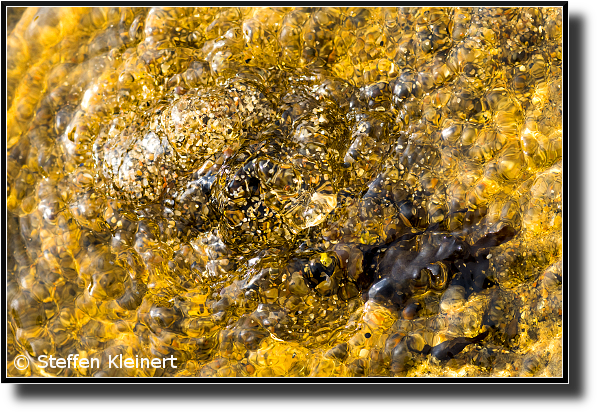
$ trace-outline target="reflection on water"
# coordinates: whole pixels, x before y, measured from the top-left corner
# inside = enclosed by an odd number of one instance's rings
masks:
[[[558,8],[29,8],[8,36],[7,191],[8,227],[8,374],[19,376],[562,376],[562,323],[562,9]],[[39,367],[39,356],[63,358],[74,355],[101,363],[87,367],[75,362],[64,368]],[[177,364],[114,365],[116,359],[176,358]],[[29,366],[20,370],[19,354],[28,358]]]

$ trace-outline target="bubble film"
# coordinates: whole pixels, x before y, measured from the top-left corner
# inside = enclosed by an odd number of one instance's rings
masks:
[[[104,377],[449,376],[562,376],[562,8],[463,8],[244,8],[222,7],[172,8],[63,8],[10,8],[7,47],[7,242],[8,376]],[[76,356],[100,361],[99,366],[72,363],[65,367],[40,367],[39,358]],[[112,366],[109,361],[116,359],[175,358],[176,364]]]

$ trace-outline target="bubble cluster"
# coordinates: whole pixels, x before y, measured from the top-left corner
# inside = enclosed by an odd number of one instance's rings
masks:
[[[16,8],[9,13],[7,48],[7,239],[8,375],[22,376],[560,376],[562,344],[562,8],[431,7],[369,8],[290,7],[82,8]],[[70,354],[102,360],[100,367],[39,368],[34,362],[41,356],[65,357]],[[177,367],[112,367],[106,362],[119,355],[125,358],[176,358]],[[23,371],[14,362],[20,354],[32,362]]]

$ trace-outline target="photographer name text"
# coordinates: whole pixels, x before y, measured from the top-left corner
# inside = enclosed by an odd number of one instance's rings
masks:
[[[128,357],[123,359],[123,355],[108,356],[108,368],[115,368],[119,369],[126,368],[165,368],[169,367],[168,361],[171,368],[178,368],[174,363],[178,359],[173,356],[162,358],[139,358],[136,354],[135,358]],[[93,368],[100,368],[100,358],[91,358],[79,357],[79,354],[70,354],[65,358],[55,358],[54,356],[42,355],[37,358],[37,366],[40,368]]]

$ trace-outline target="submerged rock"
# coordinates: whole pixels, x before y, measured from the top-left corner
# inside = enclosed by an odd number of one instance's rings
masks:
[[[556,375],[561,358],[562,8],[209,8],[62,8],[21,9],[11,14],[7,44],[7,256],[8,357],[10,376],[279,376]],[[119,354],[126,358],[177,358],[177,368],[93,367],[41,368],[32,362],[41,355],[65,356],[72,352],[105,361]],[[22,372],[14,361],[20,353],[33,363]]]

